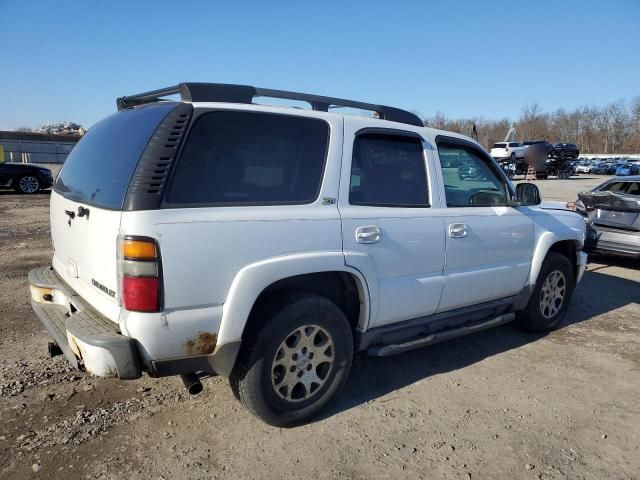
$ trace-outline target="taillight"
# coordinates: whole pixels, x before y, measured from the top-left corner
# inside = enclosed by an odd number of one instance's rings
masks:
[[[125,309],[132,311],[145,312],[158,312],[161,308],[161,267],[159,250],[156,240],[146,237],[124,237],[120,242],[120,265],[122,294],[121,298]]]

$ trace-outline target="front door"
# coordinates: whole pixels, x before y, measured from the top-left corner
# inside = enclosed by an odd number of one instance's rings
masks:
[[[503,298],[518,294],[527,282],[534,245],[534,227],[532,219],[522,211],[508,205],[509,195],[506,180],[499,172],[497,166],[486,153],[472,143],[439,137],[437,141],[438,153],[442,164],[448,166],[442,168],[442,172],[446,203],[445,215],[446,231],[446,256],[444,270],[444,287],[438,311],[441,312]],[[472,176],[467,175],[469,171],[475,172]],[[452,157],[458,161],[451,162]]]
[[[339,207],[342,222],[343,246],[346,263],[360,270],[368,280],[372,299],[370,327],[378,326],[431,314],[436,311],[442,290],[445,242],[443,213],[438,202],[438,194],[432,199],[429,178],[434,177],[432,150],[425,150],[422,138],[416,133],[392,130],[372,129],[358,130],[356,125],[345,123],[345,136]]]

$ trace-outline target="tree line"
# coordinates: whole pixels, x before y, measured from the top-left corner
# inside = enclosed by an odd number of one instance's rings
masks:
[[[538,103],[527,104],[522,110],[520,117],[515,123],[518,141],[537,140],[546,140],[552,143],[563,142],[578,144],[582,153],[604,153],[619,154],[640,153],[640,96],[636,96],[630,102],[620,101],[611,103],[603,107],[591,106],[584,106],[571,110],[559,109],[553,112],[544,112]],[[479,143],[489,148],[496,142],[501,142],[514,122],[507,118],[497,120],[478,117],[466,119],[449,119],[440,111],[434,115],[424,119],[424,125],[473,136],[473,125],[476,125]]]

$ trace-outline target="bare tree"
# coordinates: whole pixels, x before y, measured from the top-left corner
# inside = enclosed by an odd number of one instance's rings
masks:
[[[614,102],[603,107],[589,106],[582,106],[571,110],[559,109],[553,112],[543,112],[539,104],[535,102],[524,106],[520,117],[516,123],[520,140],[547,140],[553,143],[560,142],[577,143],[583,153],[640,153],[640,96],[635,96],[628,104],[623,101]],[[477,127],[479,142],[489,148],[495,143],[502,141],[513,122],[508,119],[494,120],[475,117],[471,119],[449,119],[442,112],[438,112],[432,117],[425,118],[424,123],[428,126],[462,133],[471,136],[474,123]]]

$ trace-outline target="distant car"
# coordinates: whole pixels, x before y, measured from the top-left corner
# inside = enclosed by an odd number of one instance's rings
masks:
[[[44,189],[50,188],[53,183],[53,178],[51,170],[34,165],[22,163],[0,163],[0,188],[9,188],[25,194],[32,194]]]
[[[579,148],[575,144],[569,143],[557,143],[553,145],[554,149],[553,154],[556,158],[567,159],[575,159],[579,157]]]
[[[590,173],[595,174],[603,175],[607,174],[607,173],[609,166],[605,162],[601,162],[592,166],[591,171]]]
[[[616,173],[615,171],[616,176],[627,176],[636,175],[640,174],[640,165],[633,163],[626,163],[619,165],[616,169]]]
[[[607,181],[591,191],[578,194],[579,199],[576,203],[576,209],[588,218],[585,245],[585,249],[592,252],[622,255],[640,258],[640,176],[630,176],[622,178],[617,177]]]
[[[531,147],[529,146],[534,145],[541,149],[545,151],[547,156],[551,156],[554,152],[554,147],[550,142],[543,140],[539,140],[535,141],[527,141],[523,142],[523,146],[526,148]]]
[[[522,143],[516,142],[500,142],[494,144],[490,152],[490,154],[494,159],[499,160],[503,160],[507,159],[514,163],[518,159],[524,158],[524,154],[525,148]]]
[[[551,158],[545,161],[545,172],[546,176],[540,177],[540,172],[538,172],[538,178],[544,178],[548,178],[548,176],[556,176],[560,179],[568,179],[572,176],[576,174],[576,170],[569,162],[555,158]]]
[[[609,164],[609,166],[607,172],[611,175],[616,175],[618,168],[619,168],[626,165],[620,162],[615,162],[617,163]]]
[[[593,166],[590,164],[585,162],[581,162],[576,165],[575,169],[576,173],[587,173],[587,174],[591,173]]]

